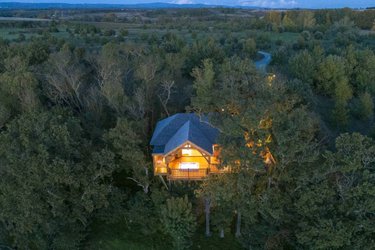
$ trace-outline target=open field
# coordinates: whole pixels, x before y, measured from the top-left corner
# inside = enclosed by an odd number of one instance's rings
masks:
[[[15,21],[32,22],[49,22],[53,20],[49,19],[33,18],[17,17],[1,17],[0,15],[0,22],[3,21]]]

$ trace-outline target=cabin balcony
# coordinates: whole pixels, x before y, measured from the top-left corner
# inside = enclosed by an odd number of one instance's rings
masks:
[[[209,172],[208,168],[203,169],[201,168],[197,169],[169,169],[168,179],[171,180],[201,180],[207,177]]]

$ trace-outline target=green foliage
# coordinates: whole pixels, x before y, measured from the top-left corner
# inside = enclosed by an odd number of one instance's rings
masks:
[[[238,113],[239,109],[247,95],[247,91],[251,88],[253,83],[259,79],[254,66],[246,59],[241,59],[237,57],[230,58],[226,58],[223,63],[217,66],[217,71],[221,73],[216,76],[211,61],[206,61],[203,69],[193,69],[193,75],[196,80],[193,86],[197,91],[196,93],[196,97],[192,98],[192,109],[200,113],[216,111],[214,112]],[[217,96],[221,96],[221,98],[217,98]],[[245,98],[241,98],[242,95]]]
[[[352,90],[349,84],[343,79],[339,80],[341,81],[336,82],[334,100],[335,98],[335,107],[333,111],[334,117],[335,117],[335,121],[340,125],[346,125],[348,121],[348,114],[349,112],[347,108],[348,101],[352,98]]]
[[[0,105],[0,130],[3,127],[10,117],[11,115],[10,116],[10,111],[5,107],[3,106],[5,105]]]
[[[184,249],[188,248],[191,244],[190,237],[194,234],[196,226],[196,220],[192,212],[192,206],[188,199],[186,195],[184,198],[175,198],[173,197],[167,200],[165,205],[161,206],[161,220],[164,226],[165,231],[170,235],[173,240],[175,249]]]
[[[200,187],[196,192],[197,196],[203,198],[209,198],[211,203],[212,211],[212,223],[214,226],[216,232],[222,237],[224,237],[224,233],[229,231],[235,210],[238,209],[238,202],[241,202],[238,200],[236,189],[236,181],[235,176],[228,175],[224,175],[214,176],[203,183]]]
[[[192,97],[192,105],[198,107],[203,110],[210,110],[211,102],[214,97],[214,84],[215,73],[213,67],[213,63],[208,59],[203,61],[203,68],[193,68],[192,75],[195,79],[193,87],[196,91],[196,97]]]
[[[358,28],[356,27],[354,22],[350,20],[349,16],[345,16],[344,18],[336,22],[332,25],[328,31],[329,36],[333,38],[337,46],[347,46],[351,44],[357,40],[358,34]]]
[[[375,55],[373,51],[369,50],[363,50],[357,52],[356,57],[357,63],[354,67],[353,71],[353,84],[357,91],[359,92],[363,91],[367,91],[372,94],[375,94],[375,84],[373,80],[375,77]]]
[[[146,159],[145,155],[142,151],[142,141],[137,133],[135,127],[137,125],[125,119],[119,119],[115,128],[111,129],[108,133],[103,136],[106,142],[112,149],[112,150],[116,155],[118,160],[119,170],[124,171],[131,176],[132,180],[137,183],[138,186],[142,187],[143,190],[146,194],[149,190],[150,180],[149,172],[150,164]]]
[[[248,39],[246,39],[243,45],[243,51],[244,51],[246,56],[253,58],[256,55],[257,51],[256,43],[254,39],[250,38]]]
[[[282,24],[286,31],[295,31],[297,27],[296,23],[287,15],[289,14],[285,14],[282,20]]]
[[[318,67],[317,78],[317,84],[318,89],[324,94],[329,95],[334,95],[335,93],[336,85],[339,84],[344,85],[348,80],[346,76],[345,69],[346,69],[345,64],[345,60],[341,57],[330,55],[321,62]]]
[[[307,50],[303,50],[305,51],[300,52],[291,58],[289,60],[289,70],[292,75],[297,78],[303,81],[303,82],[312,83],[313,80],[316,73],[316,62],[314,59]]]
[[[316,20],[314,16],[314,13],[310,11],[301,11],[300,13],[299,11],[298,18],[299,22],[302,25],[303,29],[310,29],[314,27],[316,23]]]
[[[0,22],[0,41],[0,212],[0,248],[35,249],[172,249],[189,247],[193,249],[240,249],[240,244],[247,249],[371,249],[374,244],[373,164],[374,141],[358,134],[343,135],[338,138],[335,152],[321,153],[333,143],[332,139],[343,129],[375,135],[373,122],[375,83],[374,36],[368,31],[373,25],[375,12],[371,10],[266,11],[255,14],[245,9],[204,9],[158,10],[137,10],[136,14],[119,15],[102,11],[82,10],[66,13],[72,22]],[[209,114],[210,122],[221,131],[220,136],[222,167],[232,166],[232,173],[214,176],[200,183],[195,198],[170,198],[159,178],[152,178],[150,138],[157,121],[176,112],[186,112],[186,108],[201,114]],[[252,62],[259,47],[272,54],[272,67],[267,68],[276,75],[271,81],[257,72]],[[201,201],[206,198],[211,202],[211,224],[214,234],[207,239],[204,234],[203,211]],[[49,17],[56,14],[53,10],[34,11],[0,10],[5,15]],[[198,185],[190,183],[177,193],[191,192]],[[327,123],[333,115],[339,128]],[[272,154],[274,160],[265,162],[268,153]]]
[[[201,65],[205,59],[211,59],[214,63],[221,62],[225,56],[223,49],[217,44],[213,38],[207,38],[205,39],[199,39],[194,42],[191,46],[184,49],[184,53],[187,57],[184,68],[186,73],[190,74],[193,68],[201,66]]]
[[[358,106],[356,112],[359,117],[364,120],[369,120],[373,118],[374,116],[374,102],[372,96],[368,93],[367,92],[362,94],[359,97],[359,101]]]
[[[104,149],[95,150],[83,137],[83,132],[77,120],[61,112],[52,112],[36,113],[32,112],[18,117],[7,125],[7,130],[2,132],[0,136],[0,158],[2,163],[0,170],[3,180],[0,185],[0,220],[7,231],[10,240],[9,244],[14,246],[37,249],[51,247],[59,249],[77,249],[83,237],[83,233],[89,224],[92,217],[98,210],[108,206],[108,198],[111,194],[112,187],[109,181],[116,168],[113,160],[115,155]]]
[[[336,143],[336,152],[326,152],[324,168],[316,170],[310,181],[307,181],[305,186],[298,191],[300,197],[296,202],[297,209],[296,212],[299,217],[304,219],[298,223],[296,231],[297,235],[297,239],[302,248],[325,249],[340,249],[347,248],[366,249],[372,247],[375,233],[372,223],[374,217],[373,212],[375,208],[374,199],[374,187],[370,184],[374,181],[375,175],[374,167],[375,161],[374,154],[375,146],[374,141],[364,136],[356,134],[344,134],[337,138]]]
[[[6,72],[0,75],[0,92],[1,100],[2,104],[14,113],[24,112],[22,111],[29,112],[38,109],[39,103],[38,97],[36,92],[37,84],[38,83],[34,75],[28,68],[27,62],[19,56],[16,56],[12,58],[7,58],[4,62]]]

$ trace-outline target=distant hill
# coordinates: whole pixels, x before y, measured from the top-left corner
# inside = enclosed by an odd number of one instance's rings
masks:
[[[79,4],[57,3],[31,3],[9,2],[0,3],[0,9],[78,9],[117,9],[121,8],[134,9],[171,9],[194,8],[213,8],[220,7],[237,8],[256,9],[260,9],[257,7],[245,6],[234,6],[216,5],[194,4],[181,4],[163,3],[157,2],[153,3],[137,4]]]

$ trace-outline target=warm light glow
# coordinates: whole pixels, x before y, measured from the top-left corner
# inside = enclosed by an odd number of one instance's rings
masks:
[[[266,140],[265,142],[267,143],[271,143],[272,141],[272,137],[273,136],[269,135]]]
[[[195,162],[182,162],[180,163],[179,164],[179,168],[182,169],[199,169],[199,163]]]
[[[182,149],[182,155],[185,156],[191,156],[192,154],[192,150],[190,149]]]
[[[262,119],[259,123],[259,128],[262,129],[270,129],[272,126],[272,119],[268,118],[264,119]]]
[[[262,151],[262,156],[263,158],[265,163],[269,165],[270,164],[275,164],[276,162],[268,147],[266,147],[266,149],[263,153]]]
[[[276,76],[275,74],[269,74],[267,77],[267,82],[269,86],[272,86],[272,82],[275,80]]]

